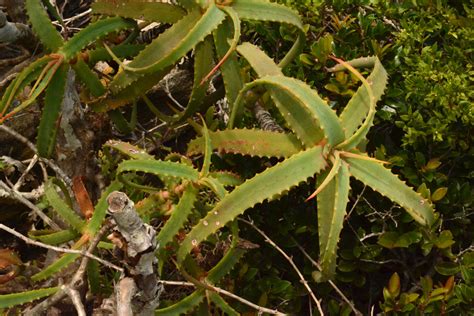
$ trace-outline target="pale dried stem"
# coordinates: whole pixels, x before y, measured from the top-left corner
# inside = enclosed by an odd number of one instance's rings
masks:
[[[86,316],[85,310],[78,291],[67,286],[63,286],[62,288],[70,298],[74,305],[78,316]]]
[[[160,280],[159,283],[166,285],[189,286],[206,289],[227,296],[236,300],[248,306],[253,308],[259,312],[259,314],[263,313],[267,313],[273,315],[287,315],[278,311],[263,307],[253,303],[241,297],[223,289],[212,285],[207,283],[204,283],[194,278],[185,272],[180,270],[184,277],[192,282],[168,281]]]
[[[68,295],[66,288],[75,290],[79,288],[83,285],[83,281],[86,271],[87,265],[90,259],[97,260],[95,256],[92,255],[92,253],[97,246],[99,242],[106,233],[112,226],[111,222],[107,221],[102,227],[91,242],[89,246],[85,252],[79,267],[69,283],[66,285],[61,286],[61,290],[49,297],[40,303],[29,310],[25,311],[24,316],[35,316],[39,315],[50,307],[54,305],[60,301]],[[105,261],[99,258],[98,261],[104,264]],[[109,267],[113,268],[117,266],[112,264],[109,264]],[[123,268],[117,267],[119,271],[123,272]]]
[[[64,253],[77,254],[84,256],[97,261],[102,264],[110,268],[118,271],[123,272],[123,269],[113,264],[94,255],[87,251],[83,250],[77,250],[49,245],[29,238],[16,231],[15,230],[4,225],[0,223],[0,229],[1,229],[21,239],[28,244],[40,247],[58,252]]]
[[[38,161],[38,156],[39,155],[35,154],[29,163],[29,164],[25,170],[17,181],[13,187],[13,190],[18,191],[22,185],[27,175],[36,164]]]
[[[14,190],[5,183],[4,182],[0,180],[0,186],[4,191],[8,193],[10,197],[16,200],[25,205],[35,212],[35,214],[39,216],[44,222],[52,228],[56,230],[60,230],[60,227],[55,223],[34,204],[26,198],[19,192],[15,190]]]
[[[0,131],[3,131],[9,134],[16,139],[27,146],[33,153],[37,154],[36,146],[26,138],[14,130],[4,125],[0,125]],[[72,182],[70,178],[65,174],[63,170],[50,160],[45,158],[39,158],[40,162],[43,162],[51,168],[58,176],[58,177],[62,179],[68,187],[72,187]],[[69,193],[72,195],[72,192]]]

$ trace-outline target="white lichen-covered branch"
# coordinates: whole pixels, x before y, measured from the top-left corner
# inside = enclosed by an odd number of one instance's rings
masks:
[[[123,262],[126,272],[116,286],[115,293],[115,304],[117,313],[121,315],[153,315],[159,303],[159,298],[163,287],[159,282],[157,271],[157,259],[155,253],[157,248],[156,233],[153,227],[143,222],[136,211],[133,201],[130,200],[125,193],[119,192],[112,192],[108,198],[108,211],[116,225],[108,238],[115,244],[116,248],[115,255]]]

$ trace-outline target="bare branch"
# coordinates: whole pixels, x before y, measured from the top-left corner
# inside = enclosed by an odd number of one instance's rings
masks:
[[[353,311],[356,315],[364,315],[359,311],[358,311],[352,303],[337,286],[333,281],[330,280],[328,281],[331,286],[340,296],[348,305]],[[318,262],[315,261],[306,251],[297,241],[293,239],[297,246],[300,250],[305,256],[317,269],[321,271],[321,267]]]
[[[0,229],[1,229],[23,240],[28,244],[63,253],[79,254],[89,258],[95,260],[108,267],[114,269],[123,273],[123,269],[88,252],[83,250],[77,250],[59,247],[54,246],[45,244],[41,242],[31,239],[12,229],[0,223]]]
[[[296,272],[300,278],[301,281],[308,291],[313,300],[316,304],[319,312],[321,316],[325,315],[322,309],[320,301],[318,300],[302,274],[294,262],[291,257],[290,257],[275,243],[261,230],[252,223],[252,222],[239,218],[239,220],[249,225],[261,235],[263,236],[267,243],[271,245],[283,255],[283,256],[290,264]]]
[[[97,246],[99,242],[102,238],[105,233],[109,231],[112,225],[111,221],[107,221],[102,227],[91,242],[87,249],[79,267],[69,284],[61,287],[60,291],[57,292],[29,310],[25,311],[25,316],[34,316],[39,315],[50,307],[54,305],[60,301],[68,295],[66,288],[75,290],[82,286],[83,278],[86,271],[87,264],[91,258],[97,261],[96,257],[91,254]],[[123,273],[123,269],[118,267],[117,271],[118,270]],[[102,262],[103,260],[99,258]]]
[[[23,196],[22,194],[17,191],[10,188],[7,184],[0,180],[0,186],[4,191],[8,193],[10,197],[11,197],[30,208],[32,210],[47,224],[54,229],[59,230],[60,230],[60,227],[55,223],[41,210],[34,204]]]

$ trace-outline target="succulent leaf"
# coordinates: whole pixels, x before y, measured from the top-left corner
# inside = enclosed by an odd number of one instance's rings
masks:
[[[122,184],[118,181],[113,181],[102,193],[100,198],[96,205],[95,205],[93,214],[86,227],[86,232],[91,238],[96,235],[102,225],[105,218],[108,206],[107,199],[108,196],[111,192],[120,190],[122,188]]]
[[[202,102],[206,94],[208,88],[208,84],[201,84],[202,79],[213,69],[213,54],[212,39],[208,37],[204,41],[198,44],[194,53],[194,82],[190,98],[185,110],[178,115],[175,119],[177,121],[185,120],[197,112],[202,105]]]
[[[365,57],[357,58],[346,62],[350,65],[355,68],[368,67],[370,68],[375,66],[376,58],[378,57],[372,56],[368,56],[370,57]],[[328,69],[326,70],[329,72],[337,72],[347,70],[347,69],[344,65],[340,64],[336,64],[335,66]]]
[[[55,293],[59,290],[59,287],[53,287],[51,288],[46,288],[35,290],[24,292],[8,294],[4,295],[0,295],[0,308],[9,308],[14,306],[32,302],[33,301],[44,297],[49,296]]]
[[[59,125],[58,122],[60,116],[62,104],[66,87],[69,66],[65,64],[62,64],[52,78],[51,82],[46,89],[43,111],[38,129],[37,146],[38,154],[43,157],[50,157],[54,150],[56,142],[56,136]]]
[[[38,281],[46,279],[59,272],[68,266],[80,257],[80,255],[78,254],[72,254],[68,253],[70,254],[65,254],[53,263],[38,273],[37,273],[30,277],[32,281]]]
[[[45,186],[45,196],[49,203],[52,207],[55,212],[78,233],[82,232],[85,225],[85,221],[78,216],[67,204],[59,195],[56,191],[55,186],[52,181],[48,181]]]
[[[239,313],[234,309],[218,294],[214,292],[209,292],[208,294],[211,301],[226,315],[233,316],[237,316],[242,315]]]
[[[302,150],[302,145],[294,135],[270,131],[238,129],[219,131],[210,131],[209,134],[213,147],[220,152],[246,155],[264,157],[275,157],[286,158]],[[204,152],[204,138],[200,137],[191,141],[188,145],[187,155],[191,155],[200,154]]]
[[[433,224],[434,220],[434,211],[431,204],[403,182],[395,175],[391,171],[375,161],[350,157],[343,159],[349,164],[349,168],[351,175],[381,194],[387,197],[404,208],[416,221],[422,225],[429,226]]]
[[[179,202],[173,210],[170,217],[160,231],[157,237],[157,240],[160,246],[160,249],[164,249],[168,243],[172,241],[174,236],[178,233],[179,230],[183,229],[186,221],[192,210],[195,201],[196,201],[198,190],[191,183],[187,183],[184,193]]]
[[[229,55],[229,56],[224,64],[220,68],[224,83],[227,101],[230,106],[233,105],[239,92],[243,86],[243,80],[235,51]],[[231,47],[228,41],[234,30],[232,19],[228,18],[213,32],[216,52],[218,58],[222,60]]]
[[[303,47],[305,40],[303,24],[298,13],[285,6],[265,0],[234,0],[231,7],[236,11],[241,20],[251,20],[268,21],[288,24],[297,27],[299,30],[299,34],[297,39],[290,50],[278,65],[282,68],[284,68],[296,57]]]
[[[174,23],[181,19],[186,13],[181,7],[167,3],[153,2],[142,0],[122,0],[118,1],[110,0],[98,0],[91,5],[92,9],[94,13],[109,15],[117,15],[122,17],[142,20],[155,22],[170,23]]]
[[[0,117],[5,114],[11,104],[18,93],[19,93],[28,85],[38,77],[43,70],[44,67],[51,61],[51,57],[47,56],[43,56],[33,62],[20,73],[9,85],[4,92],[0,104]]]
[[[132,21],[124,19],[120,17],[113,17],[111,18],[102,19],[89,25],[83,29],[74,36],[62,46],[59,52],[63,54],[66,61],[67,61],[73,58],[83,49],[88,45],[98,39],[103,37],[112,32],[118,31],[122,29],[134,28],[136,24]]]
[[[146,152],[145,150],[138,147],[130,144],[130,143],[117,140],[108,140],[104,145],[104,147],[108,147],[118,151],[123,154],[133,159],[143,160],[148,159],[154,159],[154,157]]]
[[[233,232],[233,238],[230,249],[218,263],[209,271],[205,280],[206,283],[215,284],[219,282],[223,277],[229,273],[245,254],[245,250],[236,247],[238,240],[237,234]],[[171,316],[185,314],[189,314],[189,312],[202,302],[205,297],[205,289],[198,289],[190,295],[183,299],[179,302],[171,306],[161,309],[155,311],[155,315],[167,315]]]
[[[237,52],[244,57],[255,71],[260,79],[265,76],[270,76],[283,75],[280,67],[278,67],[274,61],[258,47],[246,41],[237,47]]]
[[[117,92],[134,82],[144,73],[149,73],[161,70],[172,65],[185,55],[189,51],[193,49],[197,44],[201,42],[218,27],[225,18],[225,14],[214,5],[211,5],[203,15],[199,9],[194,10],[159,36],[143,50],[127,65],[128,69],[133,69],[133,71],[122,71],[115,77],[111,84],[112,91]]]
[[[106,93],[106,89],[98,77],[96,73],[89,68],[88,64],[84,62],[83,58],[78,58],[77,62],[72,66],[77,76],[85,85],[90,92],[93,97],[99,97]]]
[[[65,243],[74,239],[79,235],[76,231],[72,229],[67,229],[69,230],[63,230],[51,233],[49,233],[45,234],[44,231],[33,231],[29,232],[29,237],[47,244],[52,245],[56,245]]]
[[[221,200],[227,193],[227,191],[222,183],[221,183],[216,179],[212,177],[204,177],[199,180],[198,184],[205,186],[212,190],[218,199]]]
[[[344,109],[340,116],[340,119],[344,128],[346,139],[353,135],[365,119],[371,108],[371,103],[367,89],[363,84],[352,97]],[[386,86],[388,77],[385,70],[377,57],[367,57],[373,60],[374,67],[372,73],[368,76],[367,81],[372,89],[375,103],[380,100]],[[351,65],[350,60],[347,64]]]
[[[243,101],[245,93],[256,86],[263,85],[272,90],[272,94],[277,95],[277,100],[281,100],[281,103],[275,102],[282,115],[295,133],[305,146],[310,147],[317,144],[321,141],[322,137],[318,131],[318,125],[323,131],[325,137],[331,146],[337,145],[344,140],[344,133],[337,115],[321,97],[305,83],[295,79],[283,76],[268,76],[256,80],[248,84],[241,90],[233,108],[229,124],[231,128],[235,121],[239,106]]]
[[[228,194],[192,229],[183,242],[178,252],[178,262],[182,262],[193,247],[205,240],[208,236],[221,228],[228,222],[232,220],[249,208],[266,200],[271,200],[277,195],[288,190],[323,169],[326,165],[322,152],[322,147],[317,146],[296,154],[248,180]]]
[[[243,182],[239,175],[231,172],[225,171],[215,171],[209,173],[209,176],[215,179],[225,186],[234,186],[234,187],[239,185]]]
[[[199,177],[199,172],[195,169],[189,166],[183,164],[167,161],[154,160],[144,159],[136,160],[130,160],[120,163],[117,169],[117,173],[130,172],[142,172],[154,174],[158,176],[167,176],[176,177],[193,181],[197,181]]]
[[[321,274],[322,278],[319,281],[327,280],[333,277],[336,269],[337,246],[343,226],[350,187],[349,180],[350,176],[347,164],[342,161],[337,173],[317,196],[318,216],[318,225],[320,254]],[[318,185],[322,185],[325,179],[322,175],[318,177]]]
[[[34,31],[42,43],[50,52],[54,52],[58,50],[63,44],[63,39],[51,22],[40,0],[26,0],[25,7]]]

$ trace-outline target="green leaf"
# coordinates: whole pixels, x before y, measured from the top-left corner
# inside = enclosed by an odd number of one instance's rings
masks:
[[[89,234],[90,238],[93,238],[99,230],[106,215],[106,212],[108,207],[107,198],[110,193],[114,191],[117,191],[121,189],[122,185],[119,181],[113,181],[102,193],[100,198],[94,208],[94,212],[86,227],[86,233]]]
[[[318,227],[320,251],[320,260],[322,277],[321,281],[333,278],[336,269],[337,247],[339,236],[342,230],[343,226],[350,187],[349,182],[350,177],[348,167],[346,163],[342,162],[336,175],[321,192],[317,195],[318,215]],[[324,181],[324,176],[318,176],[318,186]]]
[[[285,68],[299,53],[303,47],[305,38],[303,25],[298,13],[285,6],[265,0],[233,0],[232,7],[236,12],[241,20],[249,20],[268,21],[288,24],[296,27],[300,31],[297,39],[290,50],[282,60],[279,65],[281,68]]]
[[[237,52],[241,55],[246,59],[257,74],[259,78],[261,78],[268,75],[269,76],[283,75],[281,68],[277,66],[275,62],[266,54],[259,48],[251,43],[245,42],[237,47]]]
[[[22,91],[28,85],[39,76],[45,66],[51,61],[51,57],[47,56],[42,57],[37,59],[25,68],[21,72],[9,85],[4,91],[0,104],[0,118],[6,113],[10,105],[13,101],[16,95]]]
[[[163,308],[155,310],[155,316],[169,316],[184,315],[188,314],[205,299],[204,290],[198,290],[189,295],[182,299],[178,302],[170,306]]]
[[[321,97],[305,83],[295,79],[282,76],[268,76],[258,79],[248,84],[241,90],[237,99],[230,117],[229,126],[232,127],[235,121],[239,105],[242,102],[247,91],[259,85],[263,85],[272,90],[272,95],[277,95],[276,99],[282,102],[274,102],[284,118],[298,137],[306,147],[310,147],[319,143],[323,136],[319,131],[319,128],[323,130],[325,138],[327,138],[329,144],[333,146],[344,140],[344,133],[337,115]]]
[[[448,248],[454,244],[456,242],[453,240],[453,236],[450,230],[445,230],[440,233],[440,234],[434,241],[435,246],[440,249],[444,249]]]
[[[121,72],[115,77],[110,86],[113,92],[117,92],[136,81],[142,74],[154,72],[161,70],[172,65],[176,62],[199,43],[204,40],[207,35],[211,34],[225,18],[225,14],[212,4],[203,15],[199,10],[194,10],[163,33],[158,37],[135,57],[127,66],[128,69],[133,69],[133,72],[129,71],[125,71]]]
[[[208,236],[221,228],[228,222],[232,220],[249,208],[264,201],[273,199],[283,192],[290,189],[318,172],[326,166],[324,158],[322,155],[322,147],[317,146],[297,154],[270,168],[250,179],[234,189],[231,193],[226,195],[191,231],[184,240],[178,252],[178,262],[182,262],[193,247],[205,240]]]
[[[432,205],[409,187],[388,169],[384,167],[376,161],[364,159],[361,155],[361,159],[348,157],[343,158],[350,164],[350,174],[383,195],[402,206],[416,221],[422,225],[431,226],[434,221],[434,211]]]
[[[239,175],[231,172],[225,171],[214,171],[209,173],[209,176],[215,179],[225,186],[234,186],[234,187],[239,185],[243,182]]]
[[[351,137],[367,116],[370,110],[372,103],[369,98],[368,92],[365,86],[361,85],[346,106],[340,116],[341,124],[343,125],[346,138]],[[377,57],[368,57],[373,59],[374,67],[372,73],[367,78],[373,92],[374,99],[373,106],[380,99],[384,92],[384,90],[387,84],[388,77],[386,72]]]
[[[115,109],[130,103],[134,100],[145,95],[145,93],[153,87],[169,72],[170,68],[167,68],[160,71],[153,72],[153,73],[144,75],[139,78],[132,84],[120,90],[116,93],[111,95],[103,101],[100,97],[96,102],[91,104],[94,110],[98,112],[103,112]]]
[[[120,17],[113,17],[100,20],[90,24],[75,35],[59,50],[59,53],[63,54],[66,61],[68,61],[73,58],[83,49],[88,45],[93,42],[100,38],[104,37],[110,33],[118,31],[125,29],[134,28],[136,24],[132,21],[124,19]]]
[[[243,86],[243,79],[241,73],[241,69],[235,53],[234,51],[227,59],[227,60],[220,68],[225,88],[227,101],[230,106],[234,104],[239,92]],[[216,52],[218,58],[222,59],[229,50],[230,46],[229,41],[234,30],[233,27],[233,21],[228,17],[213,33]]]
[[[52,232],[46,233],[43,231],[30,231],[29,234],[30,238],[32,238],[40,241],[47,244],[52,245],[56,245],[60,244],[65,243],[76,238],[79,234],[75,230],[71,229],[67,229],[69,230],[63,230],[56,232],[50,233]]]
[[[201,131],[203,135],[204,145],[204,152],[203,163],[202,168],[200,173],[200,177],[206,177],[209,173],[209,171],[211,163],[211,158],[213,150],[212,143],[211,139],[209,135],[209,131],[203,118],[202,119],[203,126],[201,130]]]
[[[198,44],[194,53],[194,82],[190,98],[185,110],[178,115],[175,119],[177,121],[182,121],[188,118],[197,112],[201,107],[208,88],[208,84],[201,84],[202,79],[213,69],[213,54],[212,39],[208,37],[204,41]]]
[[[19,105],[9,112],[8,115],[11,116],[23,110],[33,103],[45,89],[48,86],[58,69],[62,65],[59,60],[51,59],[48,64],[42,71],[43,77],[40,73],[41,81],[39,83],[35,83],[35,87],[33,91],[31,91],[29,97]],[[7,100],[7,106],[10,104]],[[21,85],[21,82],[17,84]],[[13,95],[10,96],[13,97]]]
[[[181,19],[186,13],[181,7],[167,3],[151,2],[144,0],[122,0],[118,1],[112,0],[98,0],[91,5],[92,10],[96,13],[108,15],[117,15],[122,17],[156,22],[169,23],[174,23]]]
[[[244,255],[245,251],[244,249],[236,248],[238,237],[233,231],[233,238],[230,250],[226,253],[222,259],[209,271],[205,281],[211,284],[215,284],[226,275],[228,274]],[[205,293],[204,289],[197,289],[195,292],[171,306],[161,309],[155,311],[155,315],[166,315],[173,316],[183,314],[187,314],[201,302],[205,297]]]
[[[131,160],[120,163],[117,169],[117,173],[130,172],[142,172],[154,174],[158,176],[168,176],[181,178],[193,181],[197,181],[199,177],[199,172],[194,168],[184,164],[167,161],[154,160],[144,159],[146,160]]]
[[[399,237],[399,234],[395,232],[386,232],[381,235],[380,235],[378,240],[378,244],[386,248],[390,249],[395,248],[396,243]]]
[[[26,0],[25,7],[34,31],[44,46],[51,52],[55,52],[61,47],[63,43],[63,39],[51,22],[40,0]]]
[[[59,195],[56,191],[55,185],[50,181],[48,181],[45,186],[45,196],[49,203],[57,214],[77,232],[80,233],[83,231],[85,225],[85,221],[78,216],[67,204]]]
[[[179,202],[172,211],[171,216],[167,221],[157,236],[157,240],[160,246],[160,249],[164,249],[168,243],[172,241],[174,236],[178,233],[179,230],[183,229],[186,221],[192,210],[195,201],[196,201],[198,190],[191,184],[187,184],[185,188],[184,193]]]
[[[303,30],[303,25],[298,13],[283,5],[271,2],[267,0],[233,0],[232,7],[237,13],[242,20],[248,20],[269,21],[289,24],[295,26],[301,30]]]
[[[211,301],[226,315],[233,316],[237,316],[242,315],[239,313],[234,309],[218,294],[214,292],[209,292],[208,294]]]
[[[37,281],[46,279],[52,276],[68,266],[80,257],[80,255],[78,254],[64,254],[64,255],[60,257],[60,258],[40,272],[32,276],[31,275],[31,280],[36,282]]]
[[[440,187],[432,194],[431,199],[434,202],[436,202],[444,198],[444,197],[447,193],[448,192],[448,188],[446,187]]]
[[[150,159],[150,160],[154,159],[154,157],[146,152],[145,150],[138,147],[130,144],[130,143],[117,140],[109,140],[102,146],[111,148],[133,159],[142,160]]]
[[[436,271],[442,275],[449,276],[457,274],[460,270],[460,268],[459,264],[452,262],[439,262],[434,267]]]
[[[212,190],[216,196],[218,200],[221,200],[227,193],[227,191],[222,183],[221,183],[216,179],[212,177],[204,177],[199,180],[198,184],[204,186],[205,186]]]
[[[270,131],[238,129],[218,131],[213,132],[210,130],[209,135],[214,149],[220,152],[246,155],[264,157],[288,157],[302,150],[302,145],[294,135]],[[187,154],[190,155],[200,154],[204,152],[204,137],[199,137],[189,142],[188,147]]]
[[[9,294],[4,295],[0,295],[0,308],[9,308],[14,306],[32,302],[33,301],[44,297],[49,296],[57,292],[60,289],[57,287],[53,287],[51,288],[46,288],[35,290],[24,292]]]
[[[122,43],[122,44],[111,47],[110,48],[116,57],[121,58],[125,58],[129,59],[137,54],[146,46],[142,44],[132,44]],[[99,61],[109,61],[114,60],[105,47],[97,48],[85,51],[86,56],[88,56],[87,60],[88,66],[94,66]]]
[[[392,298],[396,298],[399,296],[400,292],[400,278],[398,274],[399,273],[394,272],[390,278],[388,285],[388,290],[390,293]]]
[[[374,67],[376,60],[377,57],[371,56],[369,57],[363,57],[347,61],[348,64],[355,68],[370,67]],[[328,72],[335,72],[347,70],[347,69],[344,65],[340,64],[337,64],[333,67],[328,69]]]
[[[91,70],[87,64],[82,58],[78,58],[76,63],[72,66],[77,76],[85,85],[90,92],[93,97],[98,97],[104,95],[106,91],[106,89],[95,72]]]
[[[43,111],[38,129],[37,146],[38,154],[42,157],[50,157],[54,150],[56,142],[56,136],[59,125],[59,119],[66,86],[69,67],[65,64],[59,67],[59,68],[52,78],[52,79],[46,90]]]

